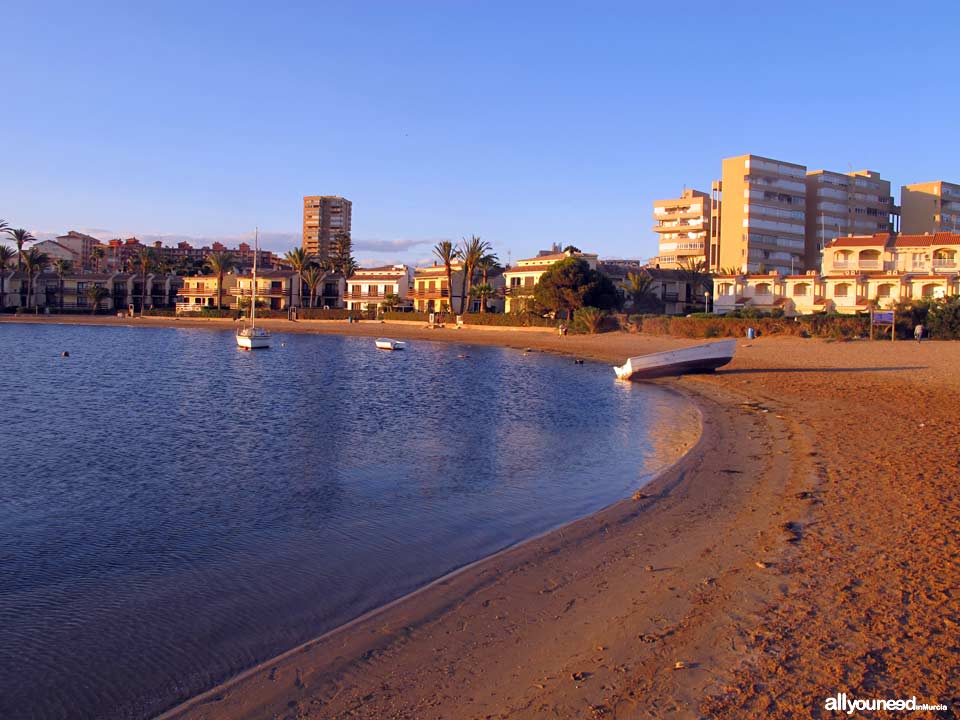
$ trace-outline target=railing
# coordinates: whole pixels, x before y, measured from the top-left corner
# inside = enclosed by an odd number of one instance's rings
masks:
[[[935,268],[955,268],[957,264],[956,260],[952,259],[934,259],[932,262],[932,266]]]
[[[424,289],[422,290],[414,290],[409,292],[408,297],[416,299],[437,299],[449,297],[449,290],[445,289]]]
[[[861,259],[859,262],[859,268],[864,270],[877,269],[882,269],[882,262],[879,260],[870,260]]]
[[[374,294],[366,293],[351,293],[349,292],[344,294],[344,299],[357,301],[367,299],[377,299],[381,300],[385,298],[386,293],[378,293]]]

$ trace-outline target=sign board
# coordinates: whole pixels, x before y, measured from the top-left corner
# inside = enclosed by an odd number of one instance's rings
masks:
[[[874,311],[872,315],[872,320],[873,324],[893,324],[894,320],[894,315],[893,311]]]

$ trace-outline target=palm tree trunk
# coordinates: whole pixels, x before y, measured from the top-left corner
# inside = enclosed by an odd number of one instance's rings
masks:
[[[453,302],[453,294],[452,275],[452,271],[448,265],[446,275],[447,273],[448,287],[448,300],[447,305],[450,312],[454,311]]]

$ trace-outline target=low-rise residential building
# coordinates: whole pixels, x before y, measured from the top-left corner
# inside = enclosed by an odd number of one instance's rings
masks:
[[[144,307],[162,309],[173,308],[184,279],[174,275],[147,274],[144,294],[144,279],[141,274],[129,273],[79,273],[65,275],[62,279],[50,270],[36,274],[33,279],[32,292],[26,273],[12,270],[4,273],[0,298],[0,306],[9,308],[24,307],[72,311],[90,309],[87,290],[91,286],[105,287],[108,295],[100,302],[99,308],[109,310],[127,310],[131,308],[138,312]]]
[[[256,281],[256,296],[257,306],[272,310],[286,310],[292,307],[304,307],[299,275],[293,271],[269,270],[262,272],[258,271]],[[232,275],[234,285],[229,289],[232,297],[231,306],[235,308],[245,308],[254,290],[252,275]]]
[[[400,306],[410,305],[410,269],[405,265],[399,264],[377,268],[359,269],[347,279],[344,300],[348,309],[357,311],[380,310],[388,299],[394,301]]]
[[[410,295],[415,310],[421,312],[458,312],[462,306],[463,298],[462,292],[464,273],[463,263],[459,262],[451,264],[451,279],[452,287],[448,286],[448,282],[445,265],[439,264],[416,268]]]
[[[543,254],[533,258],[518,260],[515,266],[503,272],[506,293],[505,300],[505,312],[523,312],[528,310],[532,301],[534,288],[542,275],[554,264],[569,257],[577,257],[587,262],[591,269],[596,270],[598,265],[598,255],[571,250],[566,252]]]
[[[229,307],[234,304],[233,297],[238,281],[238,276],[233,274],[224,274],[221,288],[217,275],[188,276],[184,278],[182,287],[180,291],[176,309],[178,313],[198,311],[205,307],[214,309],[217,305],[218,293],[223,307]]]
[[[852,314],[866,311],[873,307],[888,308],[901,301],[960,295],[960,233],[944,233],[917,235],[877,233],[873,235],[835,238],[822,251],[822,272],[811,271],[801,275],[762,274],[738,275],[714,274],[715,312],[722,313],[749,306],[764,311],[780,308],[788,316],[826,311]]]

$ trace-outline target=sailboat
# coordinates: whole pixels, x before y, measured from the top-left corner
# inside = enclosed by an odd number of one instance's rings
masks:
[[[257,328],[255,323],[256,315],[257,278],[258,246],[258,227],[255,236],[255,243],[251,285],[250,307],[249,324],[237,331],[236,340],[239,347],[245,349],[266,349],[270,347],[271,341],[271,335],[269,331],[262,328]]]

